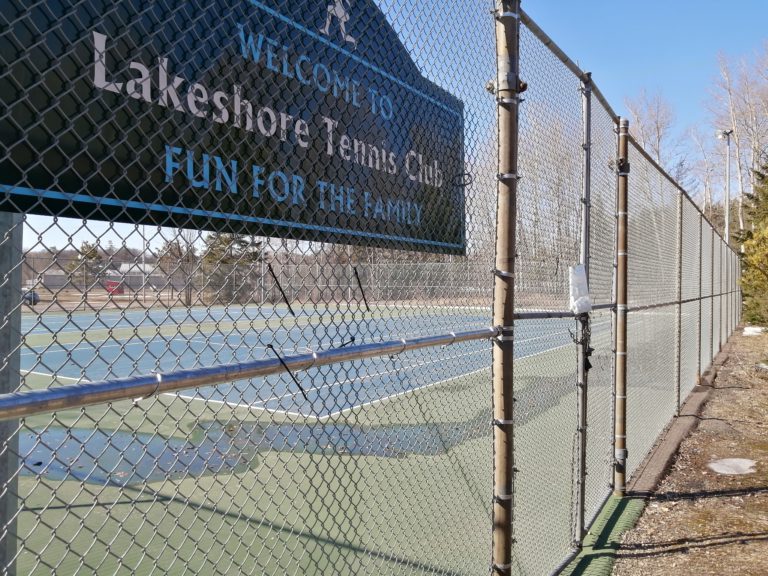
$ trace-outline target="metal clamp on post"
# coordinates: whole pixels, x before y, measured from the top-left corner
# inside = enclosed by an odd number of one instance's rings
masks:
[[[521,178],[515,173],[500,173],[498,174],[497,175],[497,179],[502,182],[510,180],[517,180]]]
[[[520,94],[515,94],[514,96],[508,97],[496,97],[497,104],[501,105],[505,105],[520,104],[526,100],[518,95]]]
[[[515,275],[513,272],[511,272],[500,270],[496,268],[492,268],[492,273],[496,276],[512,280],[514,279]]]
[[[519,20],[520,16],[519,13],[512,11],[505,11],[497,2],[497,6],[494,11],[496,20],[503,21],[507,19]]]
[[[136,405],[143,400],[156,396],[159,392],[162,381],[162,373],[156,371],[155,376],[156,384],[154,390],[149,394],[135,398],[133,400],[133,404]]]
[[[498,341],[503,343],[506,342],[514,342],[514,326],[498,326],[497,329],[498,335],[494,338]]]
[[[614,455],[615,461],[623,465],[624,463],[625,465],[628,455],[628,450],[626,449],[616,449]]]
[[[619,158],[617,161],[617,171],[619,176],[628,176],[630,172],[630,164],[628,160],[624,158]]]
[[[512,501],[514,497],[512,494],[501,494],[499,495],[494,495],[493,500],[493,501],[497,503],[499,502]]]
[[[454,332],[450,332],[449,334],[452,338],[451,342],[443,345],[442,344],[441,348],[446,348],[444,347],[450,346],[454,344],[456,340],[456,335]]]

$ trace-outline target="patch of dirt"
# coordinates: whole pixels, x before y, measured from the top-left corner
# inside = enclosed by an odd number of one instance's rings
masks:
[[[613,572],[615,576],[720,575],[768,576],[768,373],[754,367],[768,358],[768,334],[744,337],[739,329],[732,337],[730,354],[714,381],[712,394],[704,408],[697,428],[682,444],[672,467],[653,496],[635,528],[624,535]],[[708,463],[725,458],[744,458],[756,461],[755,473],[743,475],[720,475],[708,468]]]

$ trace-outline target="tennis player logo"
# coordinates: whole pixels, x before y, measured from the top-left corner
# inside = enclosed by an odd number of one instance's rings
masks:
[[[341,36],[344,41],[352,44],[355,49],[357,46],[357,40],[346,31],[346,25],[350,19],[349,12],[351,8],[352,0],[335,0],[327,6],[327,16],[324,28],[319,29],[321,34],[330,37],[330,29],[331,23],[334,18],[338,20]]]

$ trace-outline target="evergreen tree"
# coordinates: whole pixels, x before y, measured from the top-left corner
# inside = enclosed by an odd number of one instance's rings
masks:
[[[202,259],[204,264],[204,273],[208,289],[213,291],[215,301],[225,304],[229,304],[234,302],[243,303],[253,301],[253,294],[260,279],[260,263],[262,259],[262,241],[253,236],[240,234],[226,233],[211,233],[206,236]]]
[[[745,206],[745,212],[748,220],[745,230],[740,234],[738,239],[743,243],[741,285],[744,298],[744,319],[749,322],[763,324],[768,323],[768,164],[763,169],[755,174],[755,184],[753,193],[747,195]]]

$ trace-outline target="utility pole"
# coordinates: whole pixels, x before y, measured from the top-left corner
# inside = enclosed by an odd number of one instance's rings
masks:
[[[733,132],[733,128],[728,130],[719,130],[715,133],[718,139],[722,139],[726,141],[726,165],[725,188],[725,235],[726,244],[730,246],[730,172],[730,139]]]

